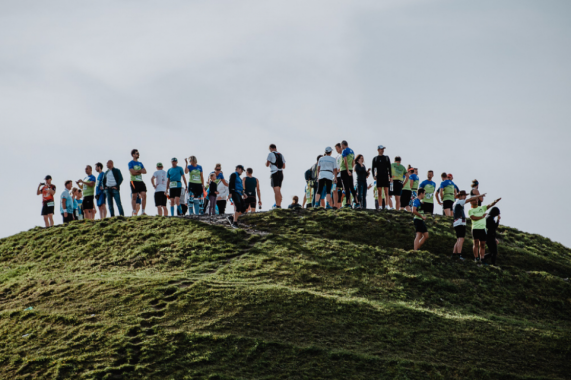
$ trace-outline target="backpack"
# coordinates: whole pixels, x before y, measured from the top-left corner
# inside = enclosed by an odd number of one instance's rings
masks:
[[[312,178],[313,174],[312,168],[311,168],[307,170],[306,169],[305,176],[305,181],[311,181],[313,177]]]
[[[283,164],[284,164],[283,160],[283,156],[279,153],[277,152],[273,152],[276,158],[276,161],[274,165],[279,169],[283,169]]]

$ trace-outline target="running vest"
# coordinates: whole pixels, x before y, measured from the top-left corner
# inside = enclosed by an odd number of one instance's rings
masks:
[[[250,197],[256,197],[257,181],[258,180],[254,177],[246,177],[245,180],[245,194]]]

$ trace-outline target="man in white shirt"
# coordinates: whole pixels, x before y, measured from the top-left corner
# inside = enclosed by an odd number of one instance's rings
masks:
[[[333,202],[331,196],[331,190],[333,181],[336,177],[339,167],[335,158],[331,157],[332,149],[331,147],[326,147],[324,156],[320,158],[317,165],[318,191],[317,189],[315,204],[319,205],[321,194],[325,187],[327,201],[330,205],[334,203]],[[328,206],[329,209],[333,207]]]
[[[271,144],[269,147],[270,152],[267,158],[266,166],[271,168],[271,185],[274,191],[275,195],[275,208],[281,208],[282,196],[281,192],[281,188],[283,180],[283,171],[286,167],[286,163],[285,159],[282,154],[277,152],[276,144]]]
[[[167,180],[167,173],[163,169],[163,164],[159,162],[156,167],[157,171],[153,175],[151,179],[151,183],[155,189],[155,193],[154,197],[155,201],[155,206],[157,207],[159,216],[168,216],[166,204],[167,204],[166,188]]]

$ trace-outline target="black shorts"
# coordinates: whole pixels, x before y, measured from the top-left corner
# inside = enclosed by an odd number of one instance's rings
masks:
[[[246,206],[246,210],[249,206],[250,207],[255,210],[257,201],[256,203],[257,198],[254,196],[255,197],[248,196],[244,202]]]
[[[142,181],[132,181],[130,182],[131,192],[133,194],[135,194],[143,192],[147,192],[147,189],[145,183]]]
[[[203,193],[203,188],[202,184],[194,183],[188,183],[188,186],[189,192],[193,194],[195,198],[202,198],[204,194]]]
[[[235,209],[236,207],[236,212],[243,213],[247,210],[246,203],[245,204],[244,200],[240,194],[236,192],[232,193],[232,199],[234,203]]]
[[[166,193],[162,191],[158,192],[155,192],[154,196],[155,204],[156,207],[166,207],[167,203],[167,200]]]
[[[271,175],[271,187],[280,187],[282,186],[283,178],[283,171],[279,170]]]
[[[412,191],[410,190],[402,190],[401,195],[400,204],[401,208],[404,208],[409,206],[412,194]]]
[[[68,213],[68,215],[66,218],[62,212],[63,223],[67,223],[73,221],[74,219],[73,213]]]
[[[401,196],[403,185],[402,181],[394,180],[393,181],[393,190],[391,195],[397,196]]]
[[[428,232],[428,230],[424,220],[416,219],[414,219],[414,223],[415,229],[417,233],[424,233]]]
[[[448,209],[452,210],[453,209],[454,201],[450,200],[444,200],[443,203],[443,208],[444,210]]]
[[[169,188],[169,196],[171,199],[174,198],[178,197],[180,198],[181,193],[182,189],[183,188]]]
[[[455,232],[456,230],[456,237],[459,238],[465,238],[466,232],[466,226],[464,225],[461,225],[454,227]]]
[[[434,211],[434,204],[432,203],[424,202],[422,208],[425,214],[433,215]]]
[[[331,194],[332,182],[332,180],[331,180],[323,178],[321,179],[319,179],[318,186],[318,190],[317,194],[323,195],[323,189],[325,189],[326,193],[327,194]]]
[[[390,181],[388,177],[389,176],[383,176],[383,178],[381,179],[377,177],[377,188],[390,188]]]
[[[83,200],[82,207],[83,210],[90,210],[94,209],[94,196],[92,195],[90,196],[85,196]]]
[[[474,240],[477,240],[485,242],[487,241],[487,234],[485,229],[473,229],[472,232],[472,236]]]
[[[52,214],[54,214],[54,209],[55,201],[53,200],[49,200],[51,201],[43,201],[41,214],[42,216],[46,216]]]

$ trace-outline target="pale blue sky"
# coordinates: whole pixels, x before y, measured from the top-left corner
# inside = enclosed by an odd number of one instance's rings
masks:
[[[288,161],[283,191],[286,198],[303,195],[303,174],[325,147],[346,138],[356,153],[364,154],[368,167],[378,144],[386,145],[389,156],[401,155],[404,163],[419,167],[423,180],[428,169],[454,173],[456,183],[465,190],[476,177],[492,198],[501,197],[502,223],[527,231],[539,233],[571,246],[566,219],[571,211],[564,192],[571,184],[565,170],[571,162],[568,144],[571,138],[571,3],[567,1],[466,1],[462,0],[326,1],[103,1],[91,2],[59,1],[0,1],[0,143],[1,175],[8,181],[0,190],[0,237],[42,224],[40,198],[34,195],[37,184],[49,172],[61,192],[65,179],[82,179],[85,165],[113,159],[126,176],[130,149],[139,148],[142,162],[151,170],[156,162],[196,155],[207,170],[221,161],[228,176],[237,163],[253,167],[262,184],[264,209],[273,204],[265,160],[269,143],[276,143]],[[121,193],[128,212],[128,186]],[[146,210],[155,214],[152,200]]]

